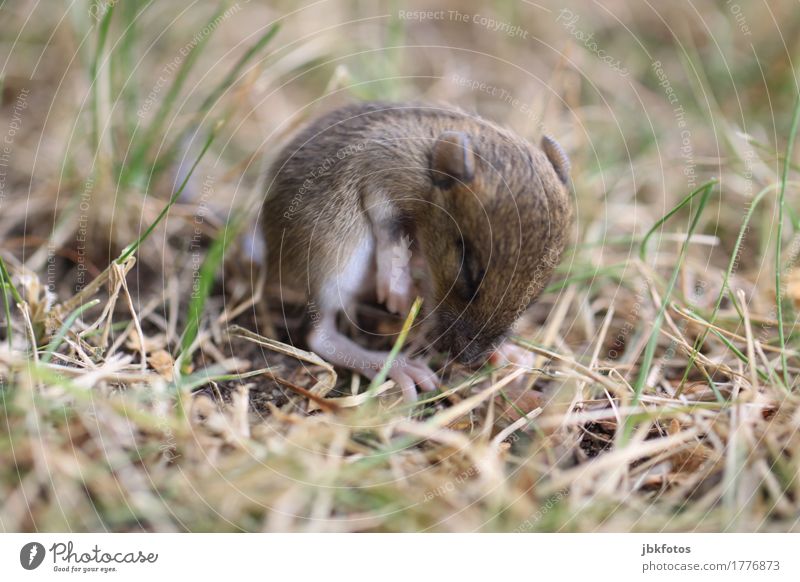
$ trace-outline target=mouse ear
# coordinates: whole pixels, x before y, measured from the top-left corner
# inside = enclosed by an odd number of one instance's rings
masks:
[[[567,155],[559,144],[555,140],[545,134],[541,141],[541,147],[549,160],[553,166],[558,177],[564,185],[568,184],[570,169],[570,162]]]
[[[469,136],[463,132],[445,131],[438,137],[432,151],[430,165],[432,179],[435,185],[442,188],[450,188],[456,180],[463,182],[469,182],[474,178],[475,168],[475,156]]]

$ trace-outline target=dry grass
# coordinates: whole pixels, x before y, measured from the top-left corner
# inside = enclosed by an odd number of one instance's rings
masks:
[[[12,138],[1,160],[0,241],[6,305],[0,331],[0,531],[240,531],[798,531],[800,510],[800,357],[795,307],[800,303],[798,169],[789,141],[796,127],[797,80],[788,56],[800,54],[800,14],[790,1],[758,7],[625,4],[539,8],[529,3],[459,3],[457,10],[519,25],[525,34],[509,35],[475,21],[398,19],[411,5],[362,6],[333,0],[289,15],[295,4],[210,6],[185,12],[170,3],[119,3],[105,19],[97,9],[12,5],[2,18],[3,90],[1,131]],[[302,300],[281,305],[261,289],[273,283],[248,251],[260,161],[299,121],[332,104],[353,97],[444,99],[477,109],[535,139],[543,125],[572,155],[577,216],[573,245],[550,286],[519,327],[518,342],[538,355],[535,370],[447,368],[441,390],[409,408],[390,381],[374,387],[293,346]],[[403,322],[365,305],[363,325],[383,333],[397,333]],[[415,9],[454,9],[440,1]],[[387,341],[355,331],[366,344]],[[264,34],[283,15],[278,35]]]

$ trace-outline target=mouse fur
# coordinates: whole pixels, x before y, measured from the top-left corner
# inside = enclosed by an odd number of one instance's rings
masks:
[[[443,104],[369,102],[345,106],[322,115],[306,125],[279,151],[267,175],[261,221],[266,241],[269,275],[283,285],[302,288],[324,323],[309,335],[310,347],[333,362],[373,376],[384,354],[369,352],[340,335],[335,326],[336,313],[350,310],[356,300],[372,293],[394,313],[407,310],[416,291],[423,295],[425,316],[434,346],[466,364],[476,364],[500,347],[514,323],[544,287],[564,250],[572,220],[568,158],[554,139],[544,136],[538,148],[513,132],[475,114]],[[409,397],[414,386],[431,387],[436,381],[422,381],[421,363],[400,357],[396,371],[389,370]],[[410,276],[408,255],[413,254],[424,266],[426,274],[418,291]]]

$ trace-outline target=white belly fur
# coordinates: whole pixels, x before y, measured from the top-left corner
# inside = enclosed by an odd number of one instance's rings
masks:
[[[375,277],[374,264],[375,242],[371,233],[361,239],[349,257],[338,257],[342,261],[347,261],[342,270],[337,269],[338,274],[326,281],[321,290],[321,296],[319,300],[324,309],[337,310],[347,310],[356,298],[364,295],[365,290],[374,289]]]

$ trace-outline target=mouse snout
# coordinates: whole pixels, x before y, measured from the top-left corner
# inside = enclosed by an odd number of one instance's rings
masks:
[[[467,365],[477,365],[482,363],[494,348],[494,338],[488,334],[482,333],[480,329],[461,319],[454,319],[445,318],[440,322],[437,336],[436,347],[442,351],[449,352],[451,356],[461,363]]]
[[[488,356],[492,347],[484,347],[474,340],[468,340],[456,343],[457,347],[454,354],[460,363],[470,366],[474,366],[482,364]]]

